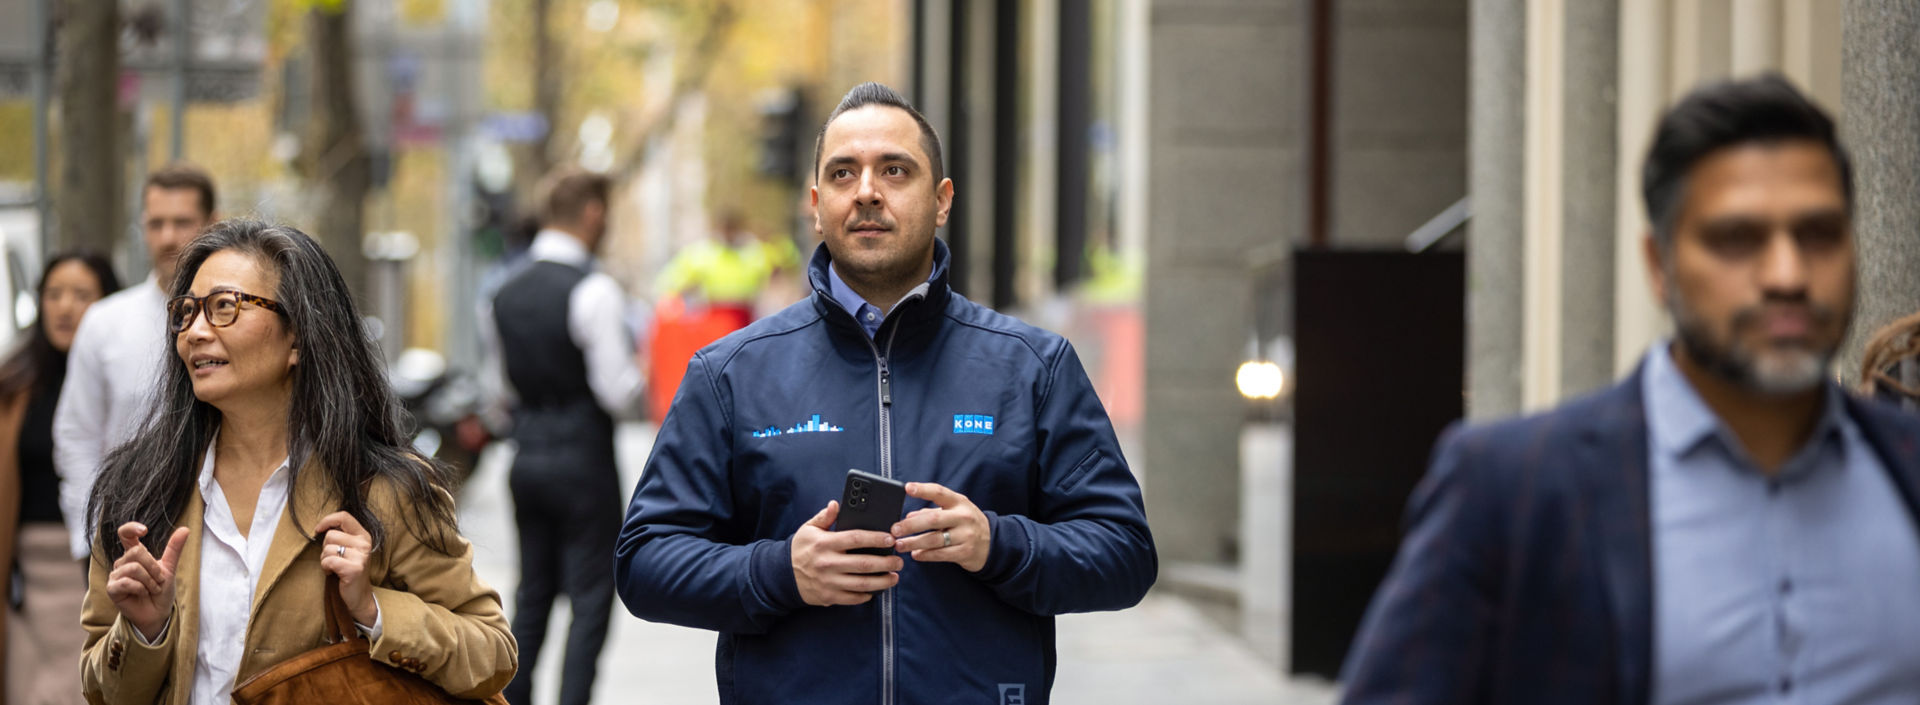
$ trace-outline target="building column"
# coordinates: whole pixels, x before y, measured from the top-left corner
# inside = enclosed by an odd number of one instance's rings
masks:
[[[1472,0],[1470,12],[1469,111],[1469,185],[1474,213],[1468,227],[1468,395],[1467,406],[1470,418],[1485,419],[1509,415],[1520,410],[1522,385],[1524,248],[1523,239],[1525,143],[1515,137],[1526,132],[1526,0]]]
[[[1616,377],[1631,373],[1652,343],[1667,334],[1662,306],[1653,299],[1644,258],[1643,241],[1647,233],[1647,222],[1641,194],[1640,166],[1655,130],[1655,118],[1668,102],[1671,46],[1669,36],[1671,15],[1664,0],[1619,0],[1619,35],[1626,45],[1618,51],[1616,124],[1614,228],[1613,371]]]
[[[1146,365],[1142,471],[1147,508],[1163,567],[1179,563],[1232,563],[1239,553],[1240,430],[1247,411],[1233,384],[1249,335],[1249,307],[1254,288],[1247,252],[1286,247],[1299,240],[1301,204],[1301,126],[1304,95],[1304,2],[1249,0],[1199,5],[1166,1],[1152,3],[1148,24],[1150,97],[1147,266],[1144,298]]]
[[[1580,0],[1566,3],[1563,15],[1565,48],[1561,76],[1562,156],[1560,185],[1562,254],[1559,398],[1566,398],[1608,386],[1614,379],[1615,240],[1617,139],[1620,5],[1618,0]]]
[[[1843,8],[1842,102],[1845,119],[1841,121],[1842,137],[1853,158],[1856,202],[1854,224],[1859,270],[1856,314],[1840,367],[1847,379],[1857,378],[1861,345],[1875,330],[1896,318],[1920,309],[1920,60],[1914,52],[1920,45],[1920,7],[1909,0],[1850,0]]]
[[[1782,13],[1781,0],[1733,0],[1729,25],[1731,47],[1730,68],[1733,78],[1746,78],[1763,71],[1778,69],[1782,61]]]
[[[1609,385],[1614,378],[1618,109],[1620,3],[1616,0],[1476,0],[1472,6],[1473,25],[1470,147],[1473,218],[1469,226],[1469,417],[1487,419],[1550,406],[1564,399]]]

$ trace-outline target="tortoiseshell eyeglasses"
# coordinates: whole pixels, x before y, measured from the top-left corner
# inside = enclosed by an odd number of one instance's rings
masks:
[[[195,317],[203,311],[209,324],[214,327],[224,327],[232,325],[236,321],[242,302],[277,312],[283,312],[283,307],[278,302],[259,296],[238,291],[228,290],[214,292],[202,297],[187,295],[175,297],[167,303],[167,319],[170,333],[178,334],[191,325]]]

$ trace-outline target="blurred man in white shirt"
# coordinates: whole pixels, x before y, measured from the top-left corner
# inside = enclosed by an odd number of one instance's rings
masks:
[[[77,329],[69,356],[69,367],[54,419],[55,466],[61,477],[60,505],[71,536],[73,557],[85,560],[91,548],[86,503],[97,469],[109,450],[129,439],[145,418],[167,344],[165,305],[180,250],[214,220],[216,192],[209,174],[195,166],[175,163],[149,174],[143,188],[141,224],[153,269],[147,280],[98,301]]]

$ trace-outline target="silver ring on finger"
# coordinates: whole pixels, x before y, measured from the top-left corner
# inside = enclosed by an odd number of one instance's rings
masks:
[[[340,557],[344,558],[346,554],[346,547],[343,545],[336,545],[336,555]]]
[[[942,548],[950,547],[952,544],[951,534],[949,530],[942,530]]]

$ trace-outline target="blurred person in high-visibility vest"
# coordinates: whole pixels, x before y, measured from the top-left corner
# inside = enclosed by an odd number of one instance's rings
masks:
[[[747,230],[743,215],[730,209],[718,219],[715,236],[701,239],[684,247],[662,271],[657,280],[658,303],[650,343],[648,408],[652,419],[664,418],[688,361],[696,350],[752,322],[764,297],[782,286],[778,283],[798,269],[798,253],[790,239],[783,236],[764,239]],[[775,311],[793,301],[785,299],[772,306]]]
[[[702,308],[732,324],[727,330],[743,327],[754,319],[755,302],[777,273],[792,271],[797,267],[798,253],[790,239],[784,237],[762,238],[747,230],[744,217],[736,211],[728,210],[718,221],[715,236],[686,245],[666,266],[657,281],[661,298],[679,297],[689,310]]]

